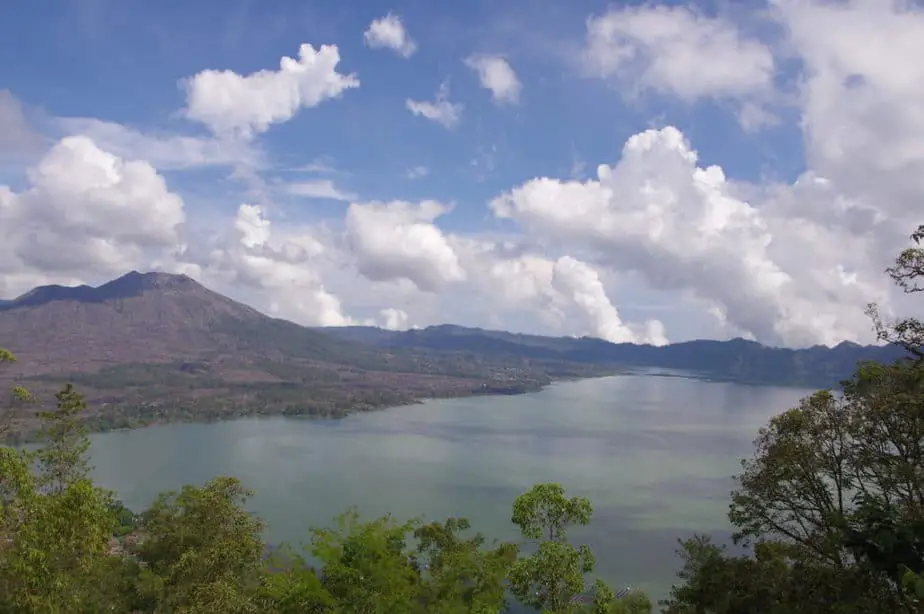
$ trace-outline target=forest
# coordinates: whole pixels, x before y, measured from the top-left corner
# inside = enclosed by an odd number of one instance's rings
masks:
[[[475,531],[464,517],[429,523],[388,517],[364,519],[356,509],[347,510],[327,528],[314,528],[303,551],[286,545],[270,549],[262,540],[262,521],[245,510],[250,491],[232,476],[162,494],[146,511],[128,510],[90,478],[84,398],[72,384],[56,393],[56,408],[42,413],[41,446],[31,449],[0,447],[0,613],[140,613],[498,613],[517,606],[548,613],[641,613],[659,610],[669,614],[883,614],[924,613],[924,321],[914,318],[886,322],[872,305],[868,309],[881,341],[902,346],[908,355],[892,363],[861,363],[838,395],[823,389],[770,420],[756,435],[752,457],[744,461],[729,502],[729,517],[741,555],[703,535],[680,536],[678,582],[660,605],[637,591],[621,596],[595,576],[592,550],[569,539],[569,529],[592,522],[592,501],[568,495],[562,484],[535,484],[512,502],[510,519],[522,536],[517,542],[496,542]],[[887,273],[909,295],[924,291],[924,225]],[[28,389],[14,386],[6,416],[35,402]],[[0,367],[15,360],[11,352],[0,350]]]

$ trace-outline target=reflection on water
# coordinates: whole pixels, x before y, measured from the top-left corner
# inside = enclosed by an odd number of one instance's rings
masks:
[[[593,523],[573,535],[594,547],[601,575],[618,585],[631,584],[661,597],[675,576],[677,539],[696,531],[708,531],[723,539],[729,533],[725,517],[731,475],[739,469],[738,460],[749,453],[758,428],[771,416],[793,406],[808,390],[710,383],[686,378],[631,375],[556,384],[536,394],[439,400],[329,422],[279,418],[242,420],[224,423],[173,425],[93,436],[93,458],[99,482],[118,491],[128,506],[139,509],[151,503],[156,493],[222,475],[235,475],[256,492],[251,508],[268,522],[269,542],[307,540],[309,526],[325,524],[352,503],[366,515],[392,513],[404,518],[422,515],[435,520],[453,515],[469,517],[476,528],[493,537],[513,538],[515,534],[508,520],[514,497],[538,481],[559,481],[572,493],[591,497],[595,507]]]

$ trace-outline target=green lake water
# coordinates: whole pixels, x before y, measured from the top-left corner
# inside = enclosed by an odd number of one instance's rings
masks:
[[[355,503],[365,517],[390,512],[403,519],[423,514],[428,520],[464,515],[484,534],[508,540],[517,537],[509,519],[512,500],[537,481],[560,481],[570,494],[591,497],[595,511],[591,526],[573,532],[573,538],[592,545],[598,561],[598,575],[620,586],[629,584],[662,598],[675,578],[677,538],[708,531],[723,540],[729,536],[726,512],[732,475],[740,469],[739,459],[750,454],[759,427],[812,391],[800,389],[718,383],[686,378],[635,374],[554,384],[541,392],[516,396],[437,400],[329,421],[280,418],[248,419],[209,424],[177,424],[92,435],[94,472],[100,484],[117,491],[127,505],[140,511],[160,492],[221,475],[234,475],[256,492],[250,507],[268,523],[267,541],[299,543],[308,539],[308,527],[329,524],[335,515]]]

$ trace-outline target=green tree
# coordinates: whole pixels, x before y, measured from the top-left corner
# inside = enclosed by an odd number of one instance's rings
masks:
[[[40,433],[41,446],[36,454],[41,474],[40,486],[54,493],[60,492],[79,479],[86,478],[89,472],[89,453],[90,444],[85,427],[81,424],[80,420],[87,407],[82,395],[75,390],[72,384],[68,384],[56,394],[57,408],[53,411],[40,413],[43,423]]]
[[[665,614],[699,614],[705,612],[712,614],[873,614],[895,613],[894,601],[883,601],[883,586],[863,570],[855,567],[838,570],[829,565],[819,564],[817,560],[801,560],[794,557],[786,545],[778,542],[762,541],[755,546],[753,555],[730,556],[726,548],[715,545],[707,536],[696,536],[682,542],[680,554],[684,563],[678,575],[683,582],[673,587],[669,598],[662,603]]]
[[[422,612],[493,614],[504,611],[507,606],[505,595],[506,576],[518,553],[518,547],[510,543],[494,544],[493,548],[485,549],[486,539],[480,532],[466,539],[460,534],[470,529],[469,520],[462,518],[450,518],[443,522],[435,522],[422,526],[415,531],[415,536],[418,541],[416,564],[425,568],[419,606]]]
[[[178,492],[164,494],[142,515],[140,543],[131,550],[146,567],[139,571],[137,602],[157,612],[209,613],[213,612],[244,613],[257,611],[256,593],[261,576],[264,547],[261,536],[262,522],[247,512],[244,506],[251,494],[234,478],[218,477],[200,487],[186,486]]]
[[[919,225],[911,235],[912,245],[901,252],[893,264],[886,271],[898,287],[908,294],[924,292],[924,232],[924,225]],[[900,345],[919,361],[924,359],[924,323],[919,318],[909,317],[893,323],[888,323],[882,320],[877,304],[869,304],[866,312],[872,317],[879,339],[886,342]]]
[[[337,604],[335,599],[324,587],[314,568],[309,565],[304,558],[287,545],[280,545],[267,557],[263,580],[257,591],[257,601],[260,606],[260,611],[270,614],[321,614],[335,611]]]
[[[363,614],[397,614],[416,612],[421,579],[406,547],[407,539],[419,523],[415,521],[397,523],[389,515],[364,523],[355,509],[351,509],[338,517],[335,529],[312,529],[312,555],[322,563],[319,574],[322,586],[338,604],[336,612]]]
[[[34,453],[4,447],[0,449],[0,532],[3,544],[0,550],[0,610],[23,612],[91,612],[124,611],[122,596],[115,579],[120,574],[120,562],[107,554],[115,523],[109,493],[96,487],[87,474],[86,438],[76,435],[77,414],[70,409],[82,405],[82,399],[69,388],[60,393],[58,411],[42,413],[43,421],[54,426],[45,430],[45,447]]]
[[[9,390],[9,398],[0,409],[0,439],[4,436],[11,427],[15,417],[16,410],[24,404],[28,403],[33,400],[32,394],[25,387],[18,385],[12,385]],[[0,347],[0,367],[11,365],[16,362],[16,358],[12,352],[4,348]]]
[[[531,555],[519,558],[512,566],[508,576],[511,591],[523,605],[547,612],[565,612],[573,608],[575,597],[585,591],[585,576],[594,570],[595,560],[589,547],[585,545],[574,547],[567,542],[567,532],[570,527],[588,525],[592,515],[591,501],[583,497],[566,497],[563,486],[553,483],[535,484],[529,491],[518,496],[513,505],[512,522],[518,526],[523,537],[534,542],[538,540],[536,551]],[[601,597],[610,596],[600,589]]]
[[[754,457],[743,462],[729,512],[737,543],[756,547],[754,556],[732,557],[709,543],[684,542],[685,568],[668,604],[668,612],[861,612],[912,612],[917,607],[907,592],[922,569],[920,533],[924,516],[924,366],[920,321],[912,318],[885,325],[872,305],[870,309],[879,338],[903,346],[909,357],[888,365],[863,363],[844,385],[841,396],[822,390],[803,400],[798,406],[772,419],[757,435]],[[888,273],[907,292],[920,292],[924,253],[919,245],[924,235],[923,226],[911,237],[917,246],[904,250]]]

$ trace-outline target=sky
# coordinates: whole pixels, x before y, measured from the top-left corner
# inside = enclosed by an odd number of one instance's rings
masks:
[[[132,270],[180,273],[273,316],[318,326],[372,325],[401,329],[447,323],[553,335],[588,335],[613,341],[661,344],[699,338],[743,337],[786,348],[875,341],[864,307],[875,301],[886,315],[908,315],[916,306],[895,290],[884,272],[924,215],[924,62],[909,60],[924,57],[924,7],[909,0],[800,0],[612,3],[593,0],[501,2],[245,0],[36,0],[0,3],[0,298],[11,298],[46,283],[97,285]]]

